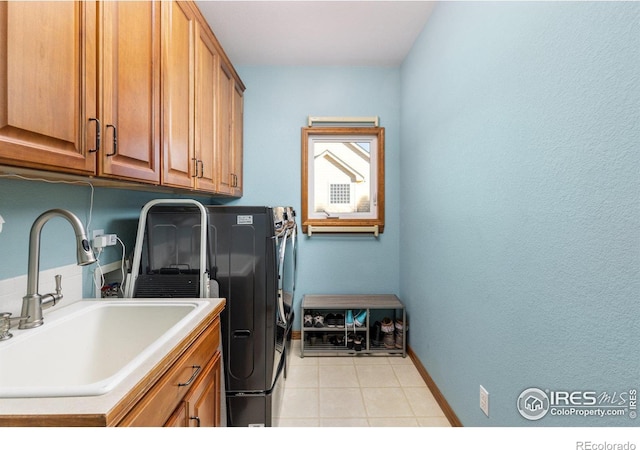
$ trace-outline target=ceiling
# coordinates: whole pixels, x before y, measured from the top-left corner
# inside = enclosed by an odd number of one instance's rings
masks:
[[[318,1],[276,1],[264,0],[256,1],[198,0],[198,6],[234,65],[310,65],[395,66],[400,65],[427,21],[435,2],[427,1],[387,1],[383,0],[363,1]]]

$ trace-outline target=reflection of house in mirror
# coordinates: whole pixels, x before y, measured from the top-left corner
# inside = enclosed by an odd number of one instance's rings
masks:
[[[370,212],[370,186],[371,182],[370,169],[370,142],[321,142],[315,141],[314,146],[314,212],[325,212],[329,215],[343,213]]]

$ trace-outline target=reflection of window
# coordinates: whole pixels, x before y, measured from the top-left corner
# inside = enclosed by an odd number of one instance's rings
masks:
[[[384,220],[384,128],[375,127],[303,127],[302,142],[303,157],[302,204],[302,228],[305,233],[307,225],[322,226],[378,226],[379,231],[383,232]]]
[[[351,189],[350,184],[330,184],[330,204],[351,204]]]

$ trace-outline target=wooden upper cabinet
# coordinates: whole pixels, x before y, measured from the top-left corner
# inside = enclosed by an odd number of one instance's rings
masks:
[[[234,83],[232,110],[233,123],[232,124],[232,171],[231,169],[232,180],[233,196],[240,197],[243,192],[243,116],[244,112],[243,95],[243,91],[240,85]]]
[[[156,183],[160,181],[160,8],[159,2],[142,1],[109,2],[100,3],[103,25],[101,39],[102,49],[100,86],[101,90],[102,151],[99,156],[99,174]]]
[[[160,22],[159,3],[146,1],[124,2],[17,2],[0,2],[0,42],[7,45],[0,45],[0,163],[57,171],[106,176],[159,184],[160,94]]]
[[[222,55],[219,45],[195,5],[189,2],[163,2],[163,70],[163,162],[162,185],[187,188],[199,191],[235,196],[241,196],[242,138],[242,92],[244,88],[236,79],[235,73]],[[235,134],[236,125],[240,132]]]
[[[196,172],[194,178],[194,189],[211,192],[216,192],[215,153],[215,131],[217,127],[216,120],[216,108],[217,92],[216,88],[217,66],[219,62],[219,55],[211,38],[204,27],[197,24],[195,59],[196,64],[195,81],[196,90],[195,105],[195,156]]]
[[[191,1],[108,1],[0,1],[0,164],[139,182],[234,196],[242,196],[242,98],[244,86],[196,5]]]
[[[226,63],[222,60],[218,67],[218,109],[219,113],[216,151],[216,164],[218,171],[218,180],[217,191],[237,197],[242,196],[243,145],[243,96],[244,86],[236,80]]]
[[[89,118],[97,118],[96,101],[96,2],[15,2],[0,2],[0,163],[52,170],[91,174],[95,173],[95,155],[89,151],[95,144],[96,123],[89,122]]]
[[[163,154],[162,185],[191,188],[193,183],[192,179],[195,175],[194,150],[194,76],[194,38],[195,16],[188,2],[166,1],[162,3],[162,17],[163,35],[162,39],[163,107]]]
[[[233,179],[232,172],[233,168],[232,135],[232,113],[234,82],[231,72],[225,63],[221,62],[218,66],[218,100],[217,104],[218,110],[218,126],[216,136],[216,144],[217,190],[218,192],[231,195],[233,192]]]

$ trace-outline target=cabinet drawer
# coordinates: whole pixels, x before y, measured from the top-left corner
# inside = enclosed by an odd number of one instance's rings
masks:
[[[132,409],[118,426],[160,426],[165,423],[193,385],[197,382],[207,364],[214,356],[218,350],[220,330],[219,319],[216,319],[212,325],[198,338],[147,393],[143,399]]]

